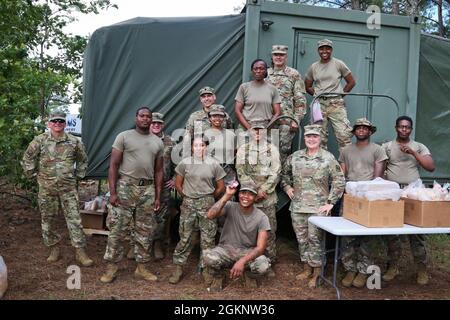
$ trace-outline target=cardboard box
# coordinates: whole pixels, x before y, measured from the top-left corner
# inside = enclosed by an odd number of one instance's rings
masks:
[[[404,221],[404,202],[402,201],[383,200],[369,201],[363,198],[354,197],[348,194],[344,194],[343,217],[357,223],[367,227],[403,227]]]
[[[405,203],[405,223],[408,224],[420,227],[450,227],[450,201],[423,201],[405,198],[401,198]]]
[[[106,212],[101,211],[84,210],[80,210],[81,220],[82,218],[82,224],[84,229],[95,229],[104,230],[106,225],[105,221],[106,219]]]

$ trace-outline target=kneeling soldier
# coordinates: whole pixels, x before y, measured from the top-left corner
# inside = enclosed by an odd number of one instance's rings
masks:
[[[207,215],[209,219],[215,219],[221,216],[226,216],[225,222],[218,246],[203,252],[204,263],[213,279],[210,289],[212,291],[220,291],[222,288],[223,274],[222,269],[228,267],[232,267],[230,271],[230,278],[233,279],[239,278],[243,273],[246,282],[246,286],[253,288],[257,287],[256,279],[265,274],[270,269],[270,261],[267,257],[263,255],[267,247],[268,233],[270,229],[269,219],[263,212],[254,206],[255,199],[257,195],[257,187],[253,182],[242,185],[239,194],[239,202],[229,202],[233,197],[237,190],[237,188],[231,185],[227,187],[225,195],[211,207]],[[248,268],[250,271],[243,271]]]

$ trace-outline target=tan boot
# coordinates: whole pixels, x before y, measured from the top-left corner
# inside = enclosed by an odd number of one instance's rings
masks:
[[[354,280],[353,279],[352,285],[357,288],[364,288],[362,287],[366,286],[367,276],[366,274],[358,273]]]
[[[222,291],[223,277],[221,276],[215,276],[211,278],[213,279],[212,280],[209,288],[209,292],[218,292]]]
[[[209,287],[212,283],[214,279],[214,277],[212,276],[210,271],[209,268],[205,268],[202,272],[202,274],[204,281],[206,285],[206,287]]]
[[[177,284],[181,279],[183,274],[183,269],[181,265],[176,265],[176,268],[174,272],[169,279],[169,283],[173,284]]]
[[[393,265],[391,265],[386,272],[382,277],[382,280],[388,282],[388,281],[392,281],[399,273],[399,270],[397,266]]]
[[[258,284],[257,280],[254,275],[250,272],[249,271],[245,271],[244,273],[244,277],[245,287],[248,289],[254,289],[258,288]]]
[[[154,247],[154,257],[156,261],[164,259],[164,252],[162,247],[162,243],[161,240],[155,240],[153,245]]]
[[[47,257],[47,262],[53,263],[54,262],[58,261],[60,258],[60,250],[58,246],[52,246],[51,248],[51,252],[48,258]]]
[[[101,276],[100,281],[104,283],[110,283],[116,278],[117,274],[118,268],[117,264],[113,263],[108,263],[107,265],[106,272]]]
[[[266,276],[269,278],[275,278],[276,276],[276,275],[272,267],[270,267],[267,271]]]
[[[157,281],[158,279],[156,275],[155,275],[147,269],[144,263],[138,263],[135,271],[135,275],[144,279],[148,281]]]
[[[303,271],[299,274],[296,277],[297,280],[302,281],[303,281],[310,277],[313,271],[312,267],[310,266],[308,265],[310,264],[305,263],[304,266]]]
[[[352,283],[356,276],[356,272],[350,272],[352,271],[348,272],[347,272],[346,276],[343,278],[341,282],[342,286],[347,287],[351,287]]]
[[[316,288],[317,280],[320,275],[321,271],[321,267],[314,267],[312,277],[308,283],[308,287],[311,288]]]
[[[426,265],[422,264],[419,264],[418,268],[417,279],[417,284],[422,285],[424,285],[428,284],[429,280],[429,277],[427,272]]]
[[[127,259],[131,260],[135,260],[134,246],[133,246],[131,247],[130,247],[127,253]]]
[[[94,263],[92,259],[90,259],[85,250],[85,248],[76,248],[76,251],[75,255],[76,261],[78,261],[82,266],[87,267],[92,266]]]

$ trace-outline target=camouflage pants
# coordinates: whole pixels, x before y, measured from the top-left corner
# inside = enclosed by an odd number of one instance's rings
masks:
[[[153,236],[153,240],[157,240],[166,241],[165,236],[165,232],[166,224],[168,217],[170,209],[173,205],[173,202],[171,198],[171,189],[164,187],[161,193],[161,206],[159,211],[155,213],[155,218],[156,224],[155,231]]]
[[[292,142],[295,136],[296,132],[297,131],[292,131],[290,125],[284,124],[278,126],[279,132],[279,148],[281,163],[283,164],[287,158],[292,152]],[[299,125],[299,133],[301,136],[301,129]]]
[[[330,121],[333,127],[334,132],[338,143],[339,149],[342,149],[345,145],[351,144],[352,132],[351,133],[352,127],[348,119],[346,110],[343,98],[333,98],[325,100],[320,99],[321,110],[323,118],[322,124],[322,129],[321,144],[323,148],[327,149],[328,137],[328,121]]]
[[[56,229],[56,223],[60,205],[61,206],[67,225],[72,246],[79,248],[86,247],[86,241],[79,211],[78,193],[75,187],[70,189],[58,190],[53,189],[49,190],[40,186],[38,196],[38,203],[41,214],[41,222],[43,241],[46,246],[52,246],[60,242],[61,236]]]
[[[305,213],[291,212],[291,215],[293,227],[298,242],[298,246],[300,254],[300,258],[302,262],[307,263],[313,268],[317,267],[321,267],[322,263],[322,259],[324,252],[322,247],[323,231],[319,228],[312,224],[308,223],[308,218],[312,216],[317,216],[322,214],[309,213]]]
[[[345,270],[348,272],[358,272],[363,274],[367,274],[367,268],[375,263],[373,262],[372,247],[372,242],[375,241],[375,238],[370,236],[361,236],[357,237],[343,237],[341,245],[342,251],[341,260]]]
[[[180,239],[175,249],[173,256],[173,263],[177,265],[185,265],[193,247],[192,238],[194,232],[199,228],[200,230],[200,245],[202,252],[215,246],[215,238],[217,230],[217,219],[212,220],[207,218],[207,212],[215,202],[212,195],[196,199],[184,197],[181,207],[179,230]],[[203,262],[202,255],[200,255],[200,266],[203,267]]]
[[[269,221],[271,229],[269,233],[265,255],[271,260],[272,264],[275,263],[276,259],[277,252],[276,245],[276,236],[277,226],[276,211],[276,207],[277,206],[273,205],[272,206],[264,207],[259,207],[257,208],[264,212],[269,219]]]
[[[155,192],[154,185],[146,186],[140,186],[134,185],[122,180],[118,180],[117,191],[120,203],[116,208],[108,203],[108,208],[110,212],[110,232],[104,257],[105,261],[118,262],[123,258],[124,245],[130,232],[130,224],[133,220],[132,227],[132,240],[134,244],[134,248],[135,258],[137,262],[142,263],[148,262],[150,259],[149,251],[151,250],[152,239],[156,224],[153,210],[153,206],[155,198]]]
[[[426,248],[425,235],[407,235],[406,238],[411,247],[412,254],[414,258],[415,264],[422,264],[426,265],[428,262],[428,253]],[[389,264],[392,266],[398,266],[402,251],[401,244],[401,240],[400,236],[395,235],[393,236],[387,236],[384,238],[387,243]]]
[[[252,248],[248,249],[236,248],[232,246],[228,245],[222,245],[214,248],[205,250],[203,254],[204,263],[206,267],[211,267],[213,275],[217,275],[221,274],[222,269],[232,267],[234,264],[236,262],[243,257],[252,250]],[[246,265],[246,269],[250,269],[251,272],[258,275],[263,275],[267,272],[271,265],[269,260],[265,255],[261,255]]]

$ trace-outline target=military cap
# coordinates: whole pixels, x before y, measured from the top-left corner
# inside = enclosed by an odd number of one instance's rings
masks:
[[[215,89],[211,87],[207,86],[202,88],[199,90],[199,94],[201,97],[201,95],[209,93],[210,94],[215,94]]]
[[[304,128],[304,135],[320,135],[321,133],[321,125],[306,125]]]
[[[66,121],[66,114],[62,112],[55,112],[51,114],[50,115],[49,121],[56,120],[62,120]]]
[[[208,114],[209,115],[221,115],[225,116],[225,107],[223,105],[213,104],[210,108]]]
[[[284,45],[273,45],[272,48],[272,54],[278,53],[283,54],[287,54],[288,50],[288,46]]]
[[[248,182],[241,183],[241,186],[240,191],[249,191],[254,193],[255,194],[259,193],[257,192],[258,188],[255,183],[251,181],[246,181]]]
[[[376,127],[372,125],[372,124],[368,119],[364,118],[360,118],[356,120],[353,126],[352,132],[353,134],[357,126],[364,126],[369,127],[370,131],[373,133],[375,133],[377,129]]]
[[[251,129],[266,129],[267,121],[265,120],[261,120],[257,119],[259,120],[255,120],[248,122],[250,123]]]
[[[152,115],[152,122],[157,122],[164,123],[164,114],[155,112],[153,112]]]
[[[327,39],[323,39],[318,41],[317,46],[319,48],[323,46],[326,46],[333,47],[333,42],[331,40]]]

